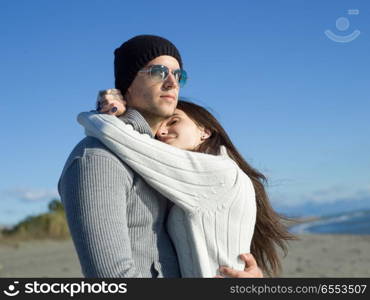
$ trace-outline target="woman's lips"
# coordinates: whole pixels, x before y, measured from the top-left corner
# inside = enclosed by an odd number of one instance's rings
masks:
[[[163,142],[167,142],[169,140],[174,138],[175,137],[167,136],[166,137],[162,137],[159,139]]]

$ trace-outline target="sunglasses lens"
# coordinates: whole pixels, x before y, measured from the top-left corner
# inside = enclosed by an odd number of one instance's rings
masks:
[[[178,71],[177,69],[174,73],[175,76],[180,85],[180,87],[182,87],[186,84],[187,80],[187,74],[185,70],[184,70],[179,69]]]
[[[169,70],[166,66],[160,65],[153,65],[148,69],[150,74],[150,77],[154,80],[158,82],[163,81],[167,79],[169,74]],[[179,69],[172,72],[181,87],[183,87],[187,81],[187,74],[185,70]]]
[[[169,70],[168,69],[168,68],[164,66],[157,65],[151,67],[150,74],[151,78],[157,81],[162,81],[166,79],[168,75]]]

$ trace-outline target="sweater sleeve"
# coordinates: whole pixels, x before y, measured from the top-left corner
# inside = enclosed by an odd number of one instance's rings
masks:
[[[108,157],[88,154],[74,159],[65,171],[59,182],[58,188],[66,213],[68,224],[81,265],[83,274],[87,277],[142,277],[135,266],[131,251],[131,244],[128,230],[126,214],[126,196],[129,189],[127,170]]]
[[[176,204],[189,212],[201,209],[213,210],[221,205],[227,200],[229,191],[235,186],[238,168],[236,163],[226,154],[226,148],[222,149],[222,155],[214,155],[182,150],[151,138],[146,134],[142,134],[134,130],[131,125],[126,124],[114,116],[86,112],[79,114],[78,121],[85,129],[86,134],[97,138],[143,177],[150,185]]]

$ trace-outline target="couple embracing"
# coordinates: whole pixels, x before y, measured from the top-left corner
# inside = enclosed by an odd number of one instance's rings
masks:
[[[80,113],[77,120],[85,129],[86,136],[73,150],[66,162],[58,184],[58,189],[65,208],[68,223],[84,276],[94,277],[262,277],[263,273],[270,275],[278,274],[280,262],[276,247],[286,250],[285,242],[293,237],[282,224],[281,217],[271,207],[264,186],[265,177],[246,162],[237,150],[220,124],[206,109],[193,103],[179,99],[180,88],[186,83],[187,77],[179,51],[170,41],[159,36],[139,35],[127,41],[115,50],[114,71],[116,88],[99,92],[96,111]]]

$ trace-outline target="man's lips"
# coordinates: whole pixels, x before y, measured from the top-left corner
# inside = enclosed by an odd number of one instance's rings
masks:
[[[175,96],[171,95],[162,95],[159,97],[163,98],[172,99],[170,100],[175,100]]]

